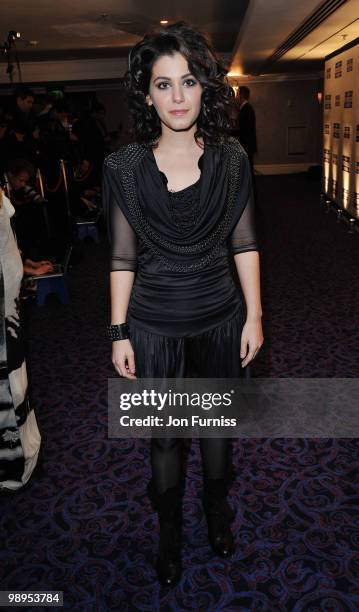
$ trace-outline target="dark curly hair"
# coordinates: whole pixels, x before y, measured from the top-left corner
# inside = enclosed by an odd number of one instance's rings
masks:
[[[125,84],[129,94],[129,105],[132,116],[135,135],[137,141],[146,146],[153,147],[161,134],[161,121],[154,106],[146,105],[146,95],[148,94],[153,65],[160,56],[167,55],[172,55],[176,52],[181,53],[187,61],[190,71],[202,86],[201,110],[197,119],[197,129],[195,135],[195,139],[202,137],[205,143],[211,145],[217,145],[227,140],[230,128],[229,110],[234,94],[226,78],[227,70],[204,35],[182,20],[148,34],[138,43],[131,50],[129,58],[129,69],[125,75]]]

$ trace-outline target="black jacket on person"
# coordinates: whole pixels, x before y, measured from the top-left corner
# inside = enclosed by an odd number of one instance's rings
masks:
[[[58,119],[50,112],[39,118],[40,132],[40,137],[45,160],[50,161],[63,159],[68,160],[76,160],[78,157],[77,149],[78,151],[77,143],[72,142],[68,131]]]
[[[256,127],[256,119],[254,110],[250,103],[246,101],[239,110],[238,121],[238,137],[242,145],[246,151],[249,155],[253,155],[257,150]]]
[[[21,127],[24,132],[28,137],[32,137],[32,131],[34,130],[36,123],[36,116],[33,110],[31,110],[28,112],[21,111],[19,107],[15,104],[10,107],[9,111],[10,121],[10,129],[16,131],[16,127],[17,128]]]
[[[5,169],[6,169],[10,161],[21,158],[29,161],[36,169],[38,166],[38,162],[40,154],[40,148],[41,144],[38,140],[26,135],[23,140],[18,140],[14,132],[10,132],[4,137],[2,146],[3,152],[1,156],[4,160],[3,164]]]

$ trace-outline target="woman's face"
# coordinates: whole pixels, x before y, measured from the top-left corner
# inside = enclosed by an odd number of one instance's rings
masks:
[[[30,179],[30,177],[29,173],[25,170],[18,172],[18,174],[14,175],[11,173],[9,173],[9,177],[11,185],[14,190],[20,189],[26,187]]]
[[[201,98],[203,89],[200,83],[190,72],[187,61],[180,53],[177,52],[172,55],[164,55],[158,58],[153,65],[149,89],[149,93],[145,99],[149,105],[153,104],[162,123],[172,130],[177,131],[187,130],[195,124],[201,109]]]

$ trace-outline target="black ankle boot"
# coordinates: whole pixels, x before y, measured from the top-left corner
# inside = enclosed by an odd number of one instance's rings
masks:
[[[229,505],[226,498],[228,490],[225,480],[219,479],[205,479],[204,483],[203,506],[207,520],[209,541],[215,554],[223,558],[228,558],[232,556],[235,550],[234,540],[230,525],[234,521],[235,514]]]
[[[151,481],[147,488],[150,499],[154,508],[158,514],[160,530],[159,550],[156,564],[156,568],[159,581],[162,586],[171,587],[180,580],[182,572],[181,556],[182,540],[182,490],[180,486],[173,487],[168,489],[162,494],[158,495]]]

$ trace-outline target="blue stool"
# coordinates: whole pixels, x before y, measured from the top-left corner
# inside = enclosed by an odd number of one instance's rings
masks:
[[[98,231],[96,224],[93,222],[89,222],[87,223],[79,223],[77,224],[78,232],[78,238],[81,240],[88,236],[92,238],[96,243],[100,243]]]
[[[45,278],[37,277],[37,294],[36,303],[40,306],[44,305],[46,297],[51,293],[55,293],[63,304],[69,304],[69,295],[64,275],[60,275],[58,276]]]

